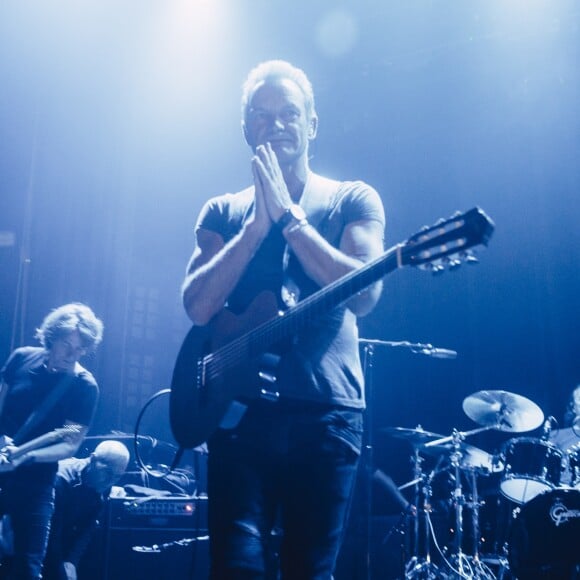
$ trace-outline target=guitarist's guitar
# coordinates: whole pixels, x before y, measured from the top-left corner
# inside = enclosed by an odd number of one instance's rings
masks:
[[[69,440],[74,435],[80,432],[80,425],[71,424],[51,431],[11,449],[12,450],[8,451],[8,445],[3,445],[0,449],[0,473],[14,470],[14,463],[25,454],[31,451],[49,446]]]
[[[465,261],[476,261],[470,249],[477,245],[487,244],[494,230],[494,224],[482,210],[475,208],[422,230],[404,242],[392,247],[379,257],[314,293],[282,313],[278,312],[275,296],[259,295],[241,316],[235,316],[225,308],[205,327],[192,327],[182,345],[174,367],[170,395],[170,422],[174,437],[182,448],[193,448],[204,443],[217,428],[224,425],[235,401],[240,398],[267,396],[271,392],[260,388],[260,378],[271,384],[276,383],[273,371],[264,370],[261,359],[268,350],[308,327],[309,323],[338,306],[390,272],[407,265],[417,266],[437,272]],[[255,382],[244,377],[256,377]]]

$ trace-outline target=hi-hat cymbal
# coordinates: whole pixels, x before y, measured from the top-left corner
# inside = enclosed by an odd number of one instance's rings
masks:
[[[537,404],[523,396],[502,390],[482,390],[466,397],[463,402],[463,409],[467,416],[482,426],[488,426],[505,432],[523,432],[535,429],[541,425],[544,419],[544,414]]]
[[[416,428],[392,427],[382,428],[381,431],[391,436],[409,441],[413,446],[421,446],[430,441],[433,441],[441,438],[444,436],[424,430],[420,427]]]

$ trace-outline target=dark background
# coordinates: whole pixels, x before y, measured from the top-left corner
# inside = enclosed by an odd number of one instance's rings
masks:
[[[463,398],[482,389],[504,389],[529,398],[561,421],[569,392],[580,381],[579,330],[580,187],[580,9],[575,1],[487,0],[470,2],[362,0],[355,1],[87,1],[3,2],[0,10],[0,357],[4,360],[13,347],[33,342],[34,328],[51,308],[70,301],[87,302],[106,323],[103,347],[87,364],[100,381],[102,396],[93,433],[132,432],[138,413],[152,394],[167,387],[176,354],[189,325],[180,303],[179,286],[193,243],[193,222],[203,202],[210,196],[250,184],[249,155],[240,131],[239,90],[248,70],[263,59],[284,58],[305,69],[314,85],[320,119],[320,134],[312,150],[312,169],[338,179],[360,178],[378,188],[388,216],[387,247],[457,210],[480,206],[493,218],[497,228],[488,248],[479,253],[481,263],[436,277],[411,267],[386,277],[384,294],[374,313],[361,321],[361,336],[380,340],[422,342],[458,351],[456,360],[440,360],[385,346],[375,350],[370,403],[375,462],[400,484],[411,478],[408,443],[388,437],[383,427],[422,427],[443,434],[477,427],[462,411]],[[162,396],[149,410],[142,427],[148,434],[172,442]],[[497,449],[511,434],[488,432],[469,441],[489,451]]]

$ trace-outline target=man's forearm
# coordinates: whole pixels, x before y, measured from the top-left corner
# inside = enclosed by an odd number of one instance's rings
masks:
[[[242,276],[248,264],[255,254],[264,238],[262,234],[251,227],[244,227],[241,232],[223,247],[205,263],[197,268],[193,263],[193,270],[186,278],[183,288],[183,297],[184,305],[189,316],[195,324],[202,326],[208,323],[223,307],[231,293]]]

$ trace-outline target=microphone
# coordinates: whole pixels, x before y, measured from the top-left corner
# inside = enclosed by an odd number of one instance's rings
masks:
[[[445,359],[453,359],[457,358],[458,352],[453,350],[442,348],[426,347],[422,349],[421,348],[420,353],[434,358]]]

